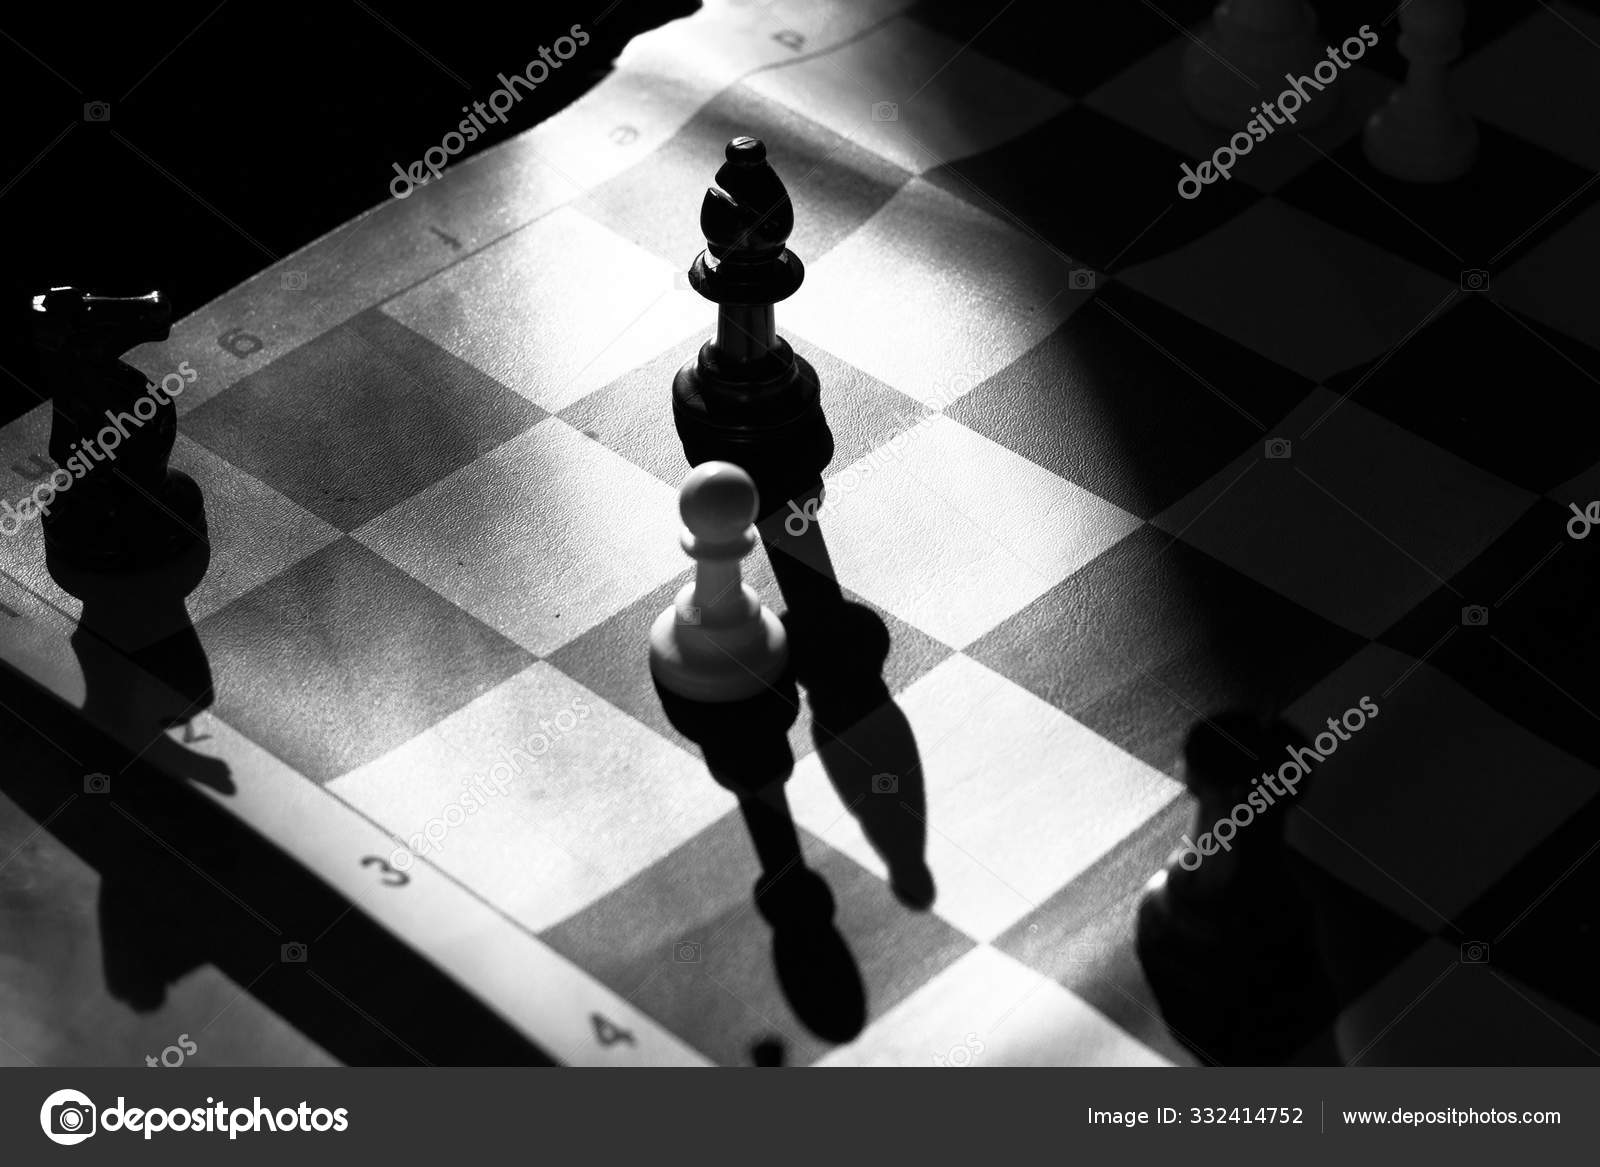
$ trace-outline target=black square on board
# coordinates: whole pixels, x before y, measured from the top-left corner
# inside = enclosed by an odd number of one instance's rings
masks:
[[[544,419],[546,412],[374,308],[279,358],[197,407],[182,420],[183,432],[345,532],[350,532]]]
[[[315,782],[327,782],[403,744],[533,662],[535,658],[355,541],[342,537],[202,621],[197,630],[214,669],[218,712],[223,718]]]
[[[952,418],[1131,513],[1147,519],[1166,509],[1257,442],[1314,388],[1311,382],[1133,290],[1113,283],[1078,310],[1046,340],[946,410]]]
[[[1186,201],[1176,190],[1187,158],[1180,152],[1142,134],[1089,107],[1076,105],[1032,130],[996,148],[930,171],[925,178],[989,213],[1016,221],[1064,254],[1099,271],[1115,271],[1170,252],[1205,235],[1245,210],[1261,196],[1243,183],[1216,184],[1201,198]]]
[[[1187,731],[1199,718],[1229,709],[1276,711],[1285,707],[1361,648],[1363,641],[1198,550],[1147,525],[1101,555],[968,648],[967,654],[1047,701],[1149,765],[1171,773]]]

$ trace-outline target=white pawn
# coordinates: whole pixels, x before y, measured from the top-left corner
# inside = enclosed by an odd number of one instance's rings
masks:
[[[1290,84],[1285,75],[1310,77],[1316,84],[1306,88],[1307,99],[1295,113],[1293,127],[1304,131],[1320,124],[1337,108],[1334,83],[1324,84],[1313,77],[1313,70],[1325,57],[1314,10],[1306,0],[1224,0],[1216,8],[1211,21],[1185,49],[1179,85],[1188,105],[1206,122],[1233,131],[1244,131],[1263,103],[1274,101]]]
[[[1378,170],[1400,180],[1414,182],[1449,182],[1469,171],[1477,155],[1478,131],[1472,119],[1453,106],[1448,90],[1448,65],[1461,50],[1460,32],[1465,19],[1462,0],[1413,0],[1400,9],[1401,34],[1397,47],[1410,63],[1405,81],[1366,123],[1362,145],[1369,162]]]
[[[751,477],[740,466],[715,460],[695,467],[679,490],[679,508],[684,524],[680,539],[683,550],[697,562],[696,579],[678,591],[673,606],[660,615],[650,631],[650,666],[661,687],[687,699],[703,702],[728,702],[756,696],[777,681],[788,664],[787,635],[778,618],[741,579],[741,561],[759,541],[753,522],[758,512],[758,495]]]

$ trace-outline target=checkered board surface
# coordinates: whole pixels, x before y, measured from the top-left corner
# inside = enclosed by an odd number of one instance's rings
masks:
[[[1166,1031],[1131,948],[1136,895],[1190,824],[1173,761],[1188,727],[1223,708],[1275,707],[1308,734],[1369,695],[1382,713],[1320,767],[1292,819],[1345,1005],[1335,1035],[1346,1062],[1568,1062],[1600,1059],[1592,853],[1600,828],[1595,540],[1567,535],[1568,503],[1600,498],[1600,319],[1590,308],[1600,232],[1600,128],[1577,113],[1600,99],[1600,15],[1576,4],[1473,4],[1457,88],[1482,129],[1482,156],[1469,178],[1437,189],[1389,182],[1363,161],[1358,127],[1402,71],[1386,4],[1318,3],[1329,44],[1372,22],[1384,42],[1337,84],[1338,116],[1310,137],[1282,133],[1194,202],[1177,198],[1178,167],[1222,143],[1175,94],[1182,36],[1209,4],[1085,5],[1076,37],[1030,33],[1027,17],[880,2],[784,8],[722,3],[635,41],[610,79],[551,122],[332,234],[183,322],[133,359],[152,376],[191,361],[175,460],[204,486],[215,551],[189,607],[215,674],[217,698],[163,751],[176,772],[226,765],[233,790],[212,796],[298,857],[564,1061],[745,1064],[764,1041],[791,1063],[1140,1064],[1194,1060]],[[882,704],[824,752],[803,693],[786,791],[808,866],[825,880],[868,1006],[859,1035],[824,1041],[797,1019],[773,970],[771,931],[751,897],[759,864],[735,801],[665,717],[646,670],[646,630],[689,574],[676,540],[675,488],[687,470],[669,418],[670,376],[711,331],[713,310],[684,286],[700,200],[730,136],[758,134],[793,195],[805,286],[779,309],[779,330],[818,368],[837,449],[819,522],[838,581],[890,631]],[[72,703],[83,681],[66,642],[77,606],[50,582],[35,536],[2,543],[6,658]],[[883,821],[876,774],[893,773],[937,886],[930,909],[901,906],[870,834]],[[368,856],[387,857],[520,747],[523,771],[394,884]],[[43,407],[0,431],[0,465],[36,480],[49,424]],[[761,551],[748,575],[769,604],[784,605]],[[139,745],[152,735],[132,713],[118,732]],[[1463,291],[1463,269],[1488,271],[1488,291]]]

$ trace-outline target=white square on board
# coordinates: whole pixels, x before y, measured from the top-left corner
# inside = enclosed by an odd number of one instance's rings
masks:
[[[672,267],[573,208],[563,206],[383,305],[384,312],[543,408],[555,413],[611,379],[607,355],[617,344],[625,344],[636,321],[673,290]]]
[[[936,885],[934,911],[980,941],[992,939],[1048,899],[1181,792],[1180,785],[996,673],[959,654],[944,661],[897,698],[916,738],[925,803],[926,857]],[[885,866],[825,776],[819,754],[804,758],[788,788],[795,818],[809,830],[871,870],[885,875]],[[899,791],[867,794],[868,798],[898,799]]]
[[[804,286],[779,308],[779,333],[794,332],[911,397],[940,409],[1023,355],[1086,302],[1092,292],[1068,289],[1073,262],[1034,236],[922,180],[912,180],[860,228],[809,269]]]
[[[1038,125],[1068,106],[1071,99],[991,58],[913,20],[899,16],[865,36],[823,54],[753,73],[743,85],[804,115],[911,172],[922,173],[948,162],[982,153]]]
[[[529,650],[545,656],[689,566],[676,538],[679,527],[675,492],[657,478],[552,417],[464,467],[356,531],[355,537],[455,604]]]
[[[531,930],[545,929],[589,904],[675,848],[731,808],[734,801],[706,775],[699,761],[543,661],[510,679],[399,748],[331,782],[328,789],[366,813],[424,860],[438,865]]]
[[[831,557],[842,581],[857,593],[955,648],[967,645],[1139,527],[1140,519],[944,416],[933,416],[893,442],[827,478],[828,499],[821,514]]]
[[[818,1066],[1000,1067],[1005,1066],[1163,1066],[1171,1064],[1060,984],[985,946],[972,950],[869,1026],[860,1038],[820,1059]]]

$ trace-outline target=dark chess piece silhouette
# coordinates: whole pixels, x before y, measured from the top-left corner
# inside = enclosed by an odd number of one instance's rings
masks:
[[[700,747],[713,779],[735,794],[762,869],[752,891],[756,908],[772,930],[773,961],[778,981],[795,1016],[816,1036],[835,1043],[851,1040],[866,1024],[866,994],[857,963],[833,922],[835,903],[825,880],[806,865],[800,839],[783,788],[795,765],[786,734],[797,713],[797,695],[789,679],[751,699],[713,704],[692,702],[656,685],[670,724]]]
[[[210,667],[184,604],[209,567],[210,553],[202,493],[192,478],[168,465],[177,435],[175,386],[151,384],[121,357],[130,347],[168,337],[171,311],[163,292],[118,297],[60,285],[32,297],[30,323],[53,405],[49,452],[54,464],[40,509],[48,572],[61,589],[83,602],[72,643],[86,681],[84,712],[92,722],[177,773],[229,790],[226,767],[194,755],[164,737],[163,730],[187,722],[214,700]]]
[[[1311,903],[1302,883],[1300,861],[1285,843],[1285,816],[1313,779],[1304,765],[1282,766],[1305,743],[1288,725],[1247,714],[1229,713],[1195,724],[1187,738],[1183,758],[1184,781],[1197,801],[1194,827],[1164,868],[1150,880],[1138,910],[1136,950],[1171,1032],[1205,1061],[1226,1065],[1279,1064],[1295,1058],[1329,1031],[1338,1011],[1335,992],[1321,961]]]
[[[848,946],[834,924],[836,902],[824,878],[804,863],[798,833],[789,811],[781,783],[741,799],[740,808],[761,859],[762,873],[755,884],[754,900],[757,910],[772,929],[774,964],[780,984],[797,1017],[818,1037],[837,1043],[849,1042],[863,1030],[866,1020],[866,993],[858,966]]]
[[[675,424],[691,467],[710,460],[729,461],[744,468],[755,479],[764,515],[782,511],[787,503],[818,482],[834,451],[833,437],[823,414],[817,372],[776,332],[774,305],[799,289],[804,277],[803,263],[785,245],[794,225],[793,207],[785,187],[767,159],[764,143],[752,137],[736,137],[725,146],[725,161],[703,199],[700,221],[707,245],[689,269],[689,283],[702,296],[718,305],[716,334],[675,376],[672,391]]]
[[[176,407],[171,397],[120,358],[137,344],[165,339],[169,335],[170,303],[160,291],[119,298],[62,285],[32,297],[33,335],[53,406],[49,453],[56,466],[48,481],[52,497],[42,509],[41,522],[51,555],[87,570],[115,573],[167,562],[207,539],[202,493],[192,478],[168,466],[176,435]]]
[[[791,667],[811,706],[813,742],[834,789],[886,866],[892,891],[903,905],[919,911],[929,908],[936,898],[935,882],[926,862],[927,810],[922,768],[914,733],[882,677],[891,637],[882,619],[868,607],[845,599],[834,574],[819,522],[810,519],[797,536],[791,531],[767,543],[769,558],[788,607],[782,618],[789,631]]]

